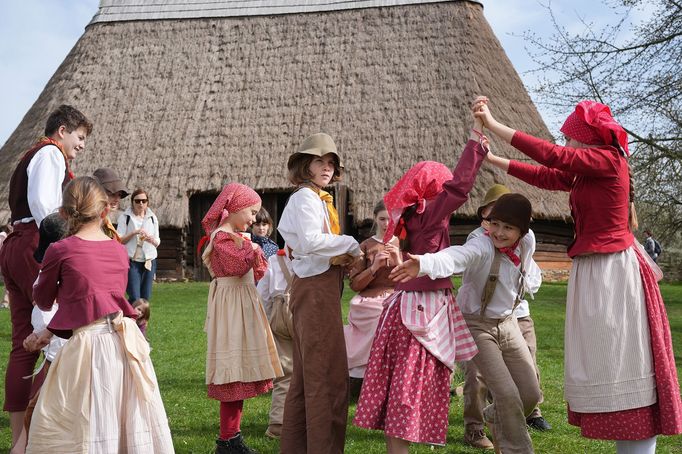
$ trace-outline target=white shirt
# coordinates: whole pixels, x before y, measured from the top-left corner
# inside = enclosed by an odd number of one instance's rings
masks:
[[[479,314],[481,307],[481,297],[486,284],[494,256],[495,249],[491,239],[487,236],[481,236],[468,241],[462,246],[453,246],[432,254],[424,254],[420,260],[420,275],[428,275],[432,279],[448,277],[454,274],[463,273],[462,284],[457,294],[457,302],[463,314]],[[501,260],[497,286],[487,308],[485,316],[491,318],[504,318],[511,314],[516,297],[520,268],[514,265],[505,254]],[[516,251],[519,255],[523,244],[523,262],[526,269],[525,290],[532,295],[539,289],[542,280],[540,269],[532,259],[535,241],[530,231],[522,240]]]
[[[58,309],[58,305],[56,302],[49,311],[44,311],[34,305],[31,316],[31,322],[34,329],[34,333],[38,333],[46,329]],[[54,361],[55,356],[67,341],[67,340],[54,335],[53,335],[49,344],[42,348],[46,359],[51,362]]]
[[[27,194],[28,203],[33,219],[38,227],[46,216],[58,210],[62,202],[62,186],[66,169],[66,165],[64,157],[60,150],[54,145],[46,145],[36,153],[27,166],[28,183]],[[21,222],[30,222],[31,218],[23,218]]]
[[[302,188],[291,195],[279,221],[278,230],[287,244],[293,250],[293,269],[296,275],[302,278],[318,275],[328,270],[330,266],[329,262],[332,257],[348,253],[354,256],[360,255],[361,251],[358,243],[353,237],[346,235],[336,235],[324,232],[330,232],[329,223],[326,205],[312,189]]]
[[[280,257],[284,259],[285,264],[293,277],[292,263],[288,256],[280,256],[275,254],[268,258],[268,267],[266,272],[257,285],[258,292],[262,299],[265,311],[269,315],[272,304],[272,300],[275,296],[284,294],[288,284],[280,265]]]
[[[519,318],[530,316],[529,304],[527,300],[523,299],[517,307],[514,313],[518,319]],[[467,238],[467,242],[472,239],[477,237],[484,236],[486,230],[482,227],[479,227],[470,233]],[[532,240],[532,247],[534,252],[536,245],[536,240],[534,234],[531,228],[526,236],[531,236]],[[531,256],[532,263],[533,262],[532,266],[539,268],[537,264]],[[529,265],[524,262],[524,266],[529,270]]]
[[[122,237],[137,229],[142,228],[146,231],[146,233],[154,239],[155,245],[147,241],[142,242],[142,251],[144,255],[143,261],[156,259],[158,255],[157,248],[160,243],[159,223],[158,219],[151,209],[147,207],[144,219],[141,219],[134,215],[131,208],[127,208],[119,217],[117,223],[117,233]],[[137,237],[135,234],[125,245],[130,259],[134,257],[137,246]]]

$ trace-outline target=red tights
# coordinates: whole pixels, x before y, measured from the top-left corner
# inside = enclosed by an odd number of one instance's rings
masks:
[[[223,440],[228,440],[236,435],[240,430],[240,426],[243,404],[243,400],[238,401],[224,402],[220,402],[220,438]]]

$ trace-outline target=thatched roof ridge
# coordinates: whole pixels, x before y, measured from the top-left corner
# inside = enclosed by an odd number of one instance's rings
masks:
[[[96,126],[85,151],[73,164],[76,174],[88,174],[101,165],[117,169],[130,186],[146,188],[162,225],[180,227],[189,223],[188,197],[195,192],[216,191],[227,181],[239,181],[261,190],[287,189],[286,160],[306,135],[323,130],[334,137],[347,167],[344,181],[351,190],[355,220],[370,217],[373,205],[413,163],[429,158],[454,166],[467,138],[471,122],[467,104],[477,94],[488,94],[498,119],[518,128],[547,138],[551,136],[485,19],[480,5],[468,2],[435,3],[321,13],[230,18],[99,23],[89,26],[0,151],[0,223],[9,220],[7,199],[9,178],[22,152],[41,134],[47,114],[61,103],[71,103],[90,116]],[[527,194],[533,203],[538,218],[562,219],[569,213],[565,194],[537,191],[486,166],[482,169],[470,200],[460,212],[471,217],[488,186],[499,181]],[[501,155],[520,157],[512,148],[493,140],[492,145]]]
[[[256,0],[167,0],[163,2],[140,2],[140,0],[100,0],[100,7],[90,23],[141,20],[206,18],[288,14],[317,12],[395,6],[428,3],[436,3],[453,0],[294,0],[272,0],[268,1]],[[477,0],[468,0],[473,2],[481,3]]]

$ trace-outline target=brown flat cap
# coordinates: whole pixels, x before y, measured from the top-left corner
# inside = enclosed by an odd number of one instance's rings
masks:
[[[113,194],[120,193],[121,198],[128,197],[129,193],[122,180],[114,170],[109,168],[98,168],[93,173],[93,175],[105,189],[108,193]]]

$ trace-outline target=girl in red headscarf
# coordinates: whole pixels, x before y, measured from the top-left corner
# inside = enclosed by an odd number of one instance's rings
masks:
[[[565,335],[565,396],[568,406],[569,423],[580,427],[582,435],[589,438],[615,440],[618,453],[654,453],[657,434],[682,434],[682,403],[672,347],[669,323],[657,282],[659,270],[635,240],[632,231],[636,226],[628,161],[629,154],[626,131],[613,119],[609,107],[593,101],[581,101],[561,128],[567,146],[556,145],[512,129],[496,121],[491,114],[485,96],[475,100],[474,113],[490,131],[542,165],[536,166],[487,154],[487,161],[516,177],[543,189],[567,191],[575,226],[575,237],[567,252],[573,260],[567,300]]]
[[[384,430],[388,453],[407,453],[410,442],[445,445],[448,422],[450,376],[456,361],[470,360],[478,351],[452,293],[452,284],[450,278],[434,279],[426,276],[395,285],[395,292],[386,299],[372,347],[354,421],[355,426]],[[394,234],[403,240],[402,251],[414,254],[437,252],[450,246],[449,235],[449,221],[452,213],[466,201],[487,151],[481,132],[482,122],[474,119],[474,127],[455,170],[451,172],[445,165],[430,161],[421,162],[412,167],[383,198],[390,220],[383,240],[388,243]]]
[[[206,369],[206,379],[209,397],[220,401],[220,436],[217,442],[216,454],[255,452],[244,444],[240,429],[243,400],[268,392],[273,387],[272,379],[283,375],[274,341],[266,315],[260,303],[255,284],[265,273],[267,266],[262,250],[257,244],[251,242],[245,231],[254,223],[261,206],[261,199],[254,190],[242,184],[231,183],[226,185],[203,219],[202,224],[207,236],[202,239],[199,248],[208,240],[202,259],[213,279],[209,289],[207,314],[205,328],[208,343]]]

